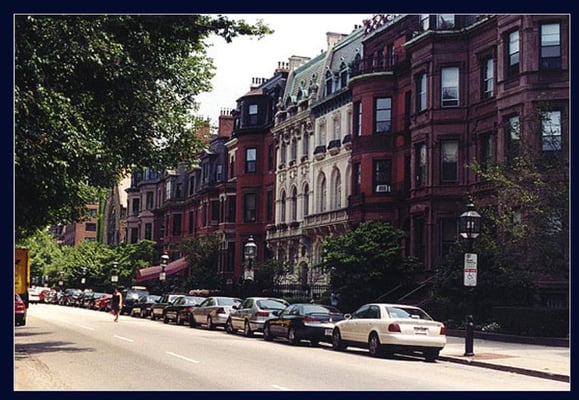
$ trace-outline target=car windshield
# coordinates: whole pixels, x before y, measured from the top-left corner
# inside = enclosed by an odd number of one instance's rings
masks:
[[[230,298],[217,298],[216,301],[218,305],[233,305],[239,303],[240,303],[240,299]]]
[[[388,314],[392,318],[406,318],[428,320],[432,320],[432,318],[427,314],[423,310],[415,308],[397,307],[387,307]]]
[[[304,305],[303,309],[305,314],[310,314],[314,313],[319,314],[319,313],[323,314],[336,313],[340,312],[336,309],[331,309],[328,307],[322,305],[312,304],[306,304],[308,305]]]
[[[281,302],[269,299],[262,299],[264,300],[259,300],[256,302],[258,307],[261,309],[268,310],[279,310],[284,309],[287,305]]]

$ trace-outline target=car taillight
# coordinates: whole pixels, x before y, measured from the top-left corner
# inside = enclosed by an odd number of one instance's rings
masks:
[[[269,316],[269,312],[265,311],[258,311],[257,313],[256,311],[256,316],[261,317],[267,317]]]
[[[388,326],[388,331],[391,332],[401,332],[401,329],[399,324],[397,323],[393,323]]]
[[[307,317],[305,317],[304,320],[304,322],[309,323],[316,322],[320,322],[320,320],[315,318]]]
[[[446,335],[446,330],[445,326],[442,326],[440,329],[440,335]]]

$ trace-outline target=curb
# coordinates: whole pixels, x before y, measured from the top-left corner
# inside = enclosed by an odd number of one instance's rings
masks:
[[[566,375],[558,374],[526,369],[517,367],[507,366],[488,363],[466,359],[462,359],[440,355],[437,360],[452,362],[467,365],[486,368],[508,372],[511,372],[541,378],[559,381],[569,383],[570,381],[570,377]]]

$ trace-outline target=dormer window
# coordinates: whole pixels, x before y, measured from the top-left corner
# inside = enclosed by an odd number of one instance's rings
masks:
[[[347,87],[348,81],[348,68],[347,66],[343,61],[340,66],[340,87],[341,89]]]
[[[333,76],[332,72],[328,70],[325,75],[325,95],[327,96],[333,93]]]
[[[437,17],[437,28],[440,29],[453,29],[455,26],[455,15],[453,14],[438,14]]]

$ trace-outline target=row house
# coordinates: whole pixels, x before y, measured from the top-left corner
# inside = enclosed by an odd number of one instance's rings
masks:
[[[474,174],[467,164],[509,160],[524,141],[546,152],[559,152],[568,157],[569,79],[569,17],[565,15],[498,15],[406,14],[402,15],[377,15],[346,35],[328,33],[328,50],[312,58],[295,56],[269,80],[255,79],[250,91],[238,99],[235,111],[219,119],[228,125],[201,156],[198,166],[183,166],[162,176],[149,176],[151,187],[142,178],[138,186],[139,197],[128,189],[127,240],[132,241],[152,236],[166,249],[180,239],[214,232],[222,235],[222,258],[217,272],[229,283],[243,276],[243,248],[251,235],[258,246],[258,264],[271,256],[294,268],[286,283],[313,284],[327,282],[327,276],[319,276],[313,267],[320,261],[322,241],[330,235],[339,235],[366,220],[383,220],[408,233],[402,245],[404,254],[420,259],[428,276],[440,258],[458,241],[458,218],[470,197],[480,205],[490,204],[494,189]],[[147,196],[153,196],[153,210],[149,216],[147,207]],[[548,116],[539,121],[535,117],[540,109]],[[152,221],[153,227],[145,228],[144,221]]]
[[[478,178],[467,165],[472,162],[507,161],[523,142],[548,152],[559,151],[568,154],[568,127],[564,122],[569,116],[568,54],[569,22],[566,15],[422,15],[388,16],[367,31],[363,42],[364,54],[352,68],[350,87],[353,105],[352,170],[352,193],[348,211],[352,225],[369,218],[386,220],[409,233],[404,252],[420,258],[427,273],[458,239],[458,219],[469,197],[476,198],[482,206],[491,200],[492,187]],[[542,126],[536,135],[539,110],[548,110]]]

